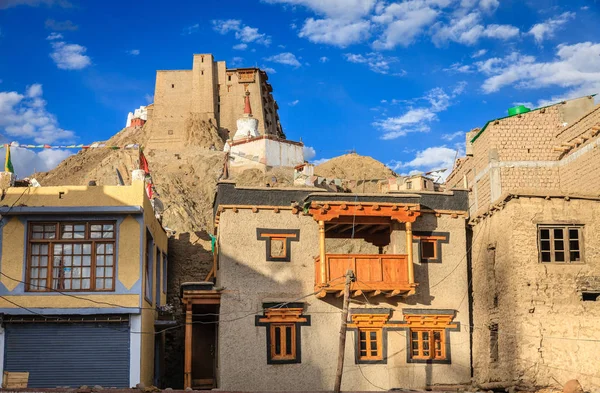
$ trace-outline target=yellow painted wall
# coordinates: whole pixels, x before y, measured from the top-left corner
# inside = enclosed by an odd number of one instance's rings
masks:
[[[127,216],[121,224],[119,229],[118,250],[118,279],[127,289],[131,289],[134,284],[140,279],[140,241],[139,237],[140,231],[140,226],[137,220],[131,216]]]
[[[153,385],[154,371],[154,346],[155,334],[150,334],[154,332],[154,322],[156,318],[156,312],[150,308],[152,307],[145,299],[142,303],[144,308],[142,311],[142,330],[143,332],[141,340],[141,373],[140,380],[147,386]]]
[[[14,290],[20,282],[15,280],[23,280],[25,243],[24,245],[24,235],[25,225],[16,217],[12,217],[6,224],[3,229],[2,236],[2,255],[1,266],[3,275],[1,276],[0,280],[6,287],[10,291]]]
[[[108,308],[117,306],[120,307],[128,307],[137,308],[139,305],[139,295],[135,294],[129,294],[121,295],[109,294],[79,295],[75,292],[71,294],[78,297],[76,298],[71,296],[59,295],[6,295],[0,298],[0,308],[17,308],[17,306],[9,302],[9,300],[23,307],[34,308]]]
[[[144,183],[140,181],[134,181],[131,186],[68,186],[34,187],[25,188],[17,187],[11,187],[6,191],[6,195],[3,201],[3,205],[11,205],[16,202],[29,206],[144,206]],[[60,192],[64,193],[60,199],[59,196]]]

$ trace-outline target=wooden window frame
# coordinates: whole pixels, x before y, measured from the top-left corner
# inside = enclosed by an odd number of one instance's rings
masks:
[[[538,262],[542,264],[562,265],[573,264],[585,264],[583,229],[583,225],[571,224],[544,224],[542,225],[538,225],[537,231],[538,247]],[[555,250],[555,230],[562,230],[563,234],[563,239],[559,239],[563,241],[563,250]],[[577,240],[579,249],[577,250],[571,250],[570,230],[577,230],[578,236]],[[571,261],[571,251],[575,252],[579,252],[579,260]],[[564,254],[564,261],[556,261],[556,254],[562,251]],[[542,239],[542,230],[549,230],[549,239]],[[549,241],[550,250],[543,250],[542,245],[544,241]],[[550,261],[543,261],[543,253],[549,253],[550,257]]]
[[[84,221],[30,221],[27,228],[26,285],[26,292],[114,292],[116,283],[117,257],[117,222],[112,220]],[[91,249],[90,254],[90,273],[89,277],[90,283],[90,288],[69,289],[59,288],[53,289],[54,273],[55,268],[61,269],[59,264],[58,268],[54,266],[54,249],[56,245],[75,245],[77,244],[90,244]],[[113,281],[111,288],[96,289],[97,247],[100,244],[112,244],[113,248],[112,276],[101,276],[105,280],[109,279]],[[48,260],[46,267],[47,271],[46,278],[46,285],[42,287],[31,283],[32,277],[32,251],[33,245],[48,245],[48,250],[47,254]],[[91,225],[113,225],[113,238],[91,238]],[[68,225],[81,225],[85,225],[85,229],[84,238],[68,238],[64,239],[60,236],[64,233],[63,226]],[[33,239],[34,226],[55,225],[54,238],[44,239]],[[80,277],[81,283],[88,278]],[[108,265],[100,265],[105,268]],[[81,269],[85,268],[82,264]]]
[[[356,357],[358,362],[363,363],[374,362],[374,361],[378,362],[384,360],[383,350],[384,346],[383,339],[384,332],[382,327],[376,328],[359,327],[357,330],[357,355]],[[371,345],[373,341],[370,334],[368,334],[373,332],[377,333],[375,339],[376,347],[376,354],[372,355],[373,350]],[[362,345],[363,341],[361,337],[361,333],[366,333],[364,342],[366,355],[362,355],[363,350]]]
[[[266,261],[271,262],[291,262],[291,241],[298,242],[299,240],[299,229],[277,229],[257,228],[257,240],[261,241],[265,241],[265,248],[266,246],[265,257]],[[273,256],[271,253],[271,244],[273,240],[283,241],[284,248],[283,256]]]
[[[447,232],[426,232],[414,231],[413,234],[413,242],[418,242],[418,247],[419,252],[418,256],[420,263],[441,263],[443,255],[442,254],[442,244],[449,244],[450,234]],[[432,258],[427,258],[423,257],[423,244],[426,242],[433,243],[433,247],[434,255]]]
[[[410,343],[409,350],[411,359],[416,360],[422,360],[443,361],[447,360],[446,349],[446,329],[426,328],[409,328],[409,339]],[[415,356],[413,345],[416,341],[417,344],[417,353]],[[435,340],[436,332],[439,337],[439,341]],[[425,348],[425,343],[428,343],[428,349]],[[413,336],[416,332],[417,338],[416,340]],[[424,338],[426,332],[428,337],[428,339]],[[436,347],[436,342],[439,343],[439,348]]]
[[[271,323],[269,327],[270,341],[270,357],[272,361],[288,361],[295,360],[297,356],[296,349],[296,343],[297,339],[296,332],[296,323]],[[287,340],[288,331],[289,327],[291,337]],[[291,348],[288,352],[288,340]],[[277,331],[279,331],[279,339],[277,339]],[[277,344],[279,344],[279,354],[277,350]]]
[[[450,332],[456,331],[460,331],[460,322],[454,321],[456,310],[430,309],[403,309],[404,321],[400,324],[406,328],[406,345],[407,363],[428,363],[451,364]],[[424,345],[426,339],[429,347],[429,351],[427,354]],[[414,342],[418,342],[416,348],[417,353],[413,353]],[[424,337],[424,333],[428,333],[428,338]],[[417,336],[416,339],[413,337],[415,332]]]
[[[263,303],[264,313],[255,317],[255,326],[266,326],[266,350],[267,364],[290,364],[301,363],[301,326],[310,326],[310,316],[302,314],[304,305],[301,303],[290,303],[286,305],[289,307],[283,307],[279,304],[271,303]],[[277,329],[281,329],[279,337],[279,351],[277,351]],[[287,340],[287,328],[291,328],[290,333],[291,337]],[[291,350],[287,352],[288,343],[290,344]]]
[[[422,261],[438,260],[438,241],[437,239],[425,238],[421,238],[420,244],[421,260]],[[423,245],[426,243],[432,243],[433,245],[433,256],[431,257],[426,257],[424,256]]]

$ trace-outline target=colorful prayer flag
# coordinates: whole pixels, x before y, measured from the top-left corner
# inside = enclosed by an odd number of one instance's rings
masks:
[[[14,170],[13,165],[11,160],[10,147],[7,143],[5,146],[6,151],[5,168],[5,172],[15,173],[14,172]]]

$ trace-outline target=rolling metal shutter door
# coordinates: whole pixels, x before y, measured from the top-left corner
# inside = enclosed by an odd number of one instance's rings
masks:
[[[5,371],[26,371],[30,372],[28,387],[37,388],[52,388],[58,386],[80,387],[80,385],[129,388],[129,327],[127,323],[104,323],[100,325],[95,323],[51,323],[37,324],[33,323],[17,324],[6,323],[5,328]]]

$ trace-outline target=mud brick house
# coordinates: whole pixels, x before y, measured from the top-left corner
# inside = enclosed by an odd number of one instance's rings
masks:
[[[29,372],[29,388],[41,388],[61,386],[101,385],[107,387],[131,387],[139,383],[156,384],[161,372],[162,334],[155,334],[156,308],[166,303],[167,237],[147,197],[143,180],[135,181],[130,186],[91,186],[11,187],[5,190],[0,208],[0,247],[1,253],[0,276],[0,371]]]
[[[429,385],[468,383],[470,379],[468,276],[466,265],[467,191],[371,194],[347,194],[319,192],[309,188],[240,188],[229,182],[218,184],[214,207],[217,242],[215,264],[216,284],[182,284],[182,299],[187,311],[185,386],[212,387],[233,391],[298,390],[316,391],[332,389],[335,377],[345,271],[352,268],[357,280],[351,284],[351,298],[342,390],[376,390],[398,387],[422,388]]]
[[[587,390],[600,387],[597,359],[600,348],[600,329],[597,322],[600,315],[600,107],[595,105],[593,97],[583,97],[517,115],[490,121],[481,129],[476,129],[467,135],[466,157],[460,159],[447,181],[447,187],[469,188],[470,223],[473,245],[471,255],[473,291],[473,368],[476,382],[510,386],[517,383],[541,386],[553,385],[577,378]]]

